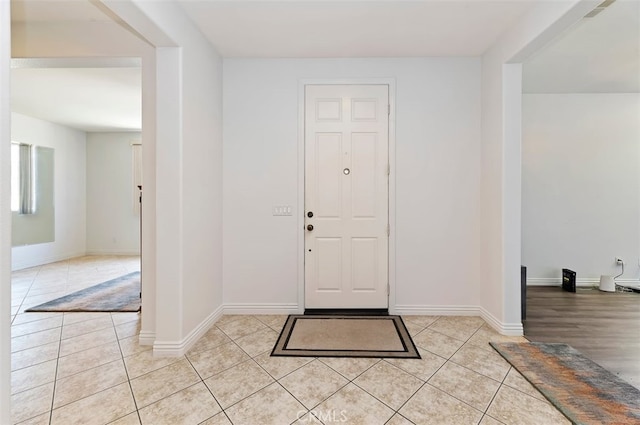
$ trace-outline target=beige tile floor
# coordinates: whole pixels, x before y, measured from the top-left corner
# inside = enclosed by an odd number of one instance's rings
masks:
[[[566,424],[570,423],[488,345],[488,341],[510,339],[497,334],[478,317],[405,316],[404,320],[422,354],[422,360],[324,358],[271,358],[269,354],[286,316],[224,316],[184,356],[177,358],[154,358],[149,347],[138,345],[139,314],[132,313],[23,313],[28,307],[137,269],[139,260],[134,257],[83,257],[13,273],[12,360],[12,423],[29,424],[118,424],[204,424],[208,425],[329,424],[397,425],[416,424]]]

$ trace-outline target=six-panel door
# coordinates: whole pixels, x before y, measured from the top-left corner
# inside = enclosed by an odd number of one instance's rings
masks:
[[[388,143],[389,98],[387,85],[306,85],[305,90],[305,308],[388,308],[388,176],[389,172]]]

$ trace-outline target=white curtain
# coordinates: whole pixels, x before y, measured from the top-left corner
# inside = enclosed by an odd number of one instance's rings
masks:
[[[140,206],[139,197],[140,195],[139,186],[142,186],[142,144],[134,142],[132,145],[132,162],[133,188],[132,192],[133,210],[136,215],[139,215],[140,211]]]
[[[21,214],[32,214],[36,211],[34,210],[33,187],[33,169],[32,146],[27,144],[19,144],[19,184],[20,198],[18,212]]]

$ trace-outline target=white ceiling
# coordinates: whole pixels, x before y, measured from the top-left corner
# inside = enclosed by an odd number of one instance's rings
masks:
[[[312,58],[345,57],[410,57],[433,56],[480,56],[507,29],[534,4],[532,0],[496,0],[384,1],[207,1],[179,0],[185,11],[224,57]]]
[[[140,67],[119,68],[12,68],[11,81],[12,90],[11,97],[12,111],[89,132],[108,131],[136,131],[141,129],[141,71]]]
[[[110,131],[139,131],[141,127],[141,107],[142,103],[140,61],[134,58],[126,59],[103,59],[91,58],[78,60],[62,59],[38,59],[14,60],[11,77],[11,99],[12,111],[89,132]],[[111,18],[87,0],[11,0],[11,12],[12,24],[36,25],[50,23],[72,24],[78,22],[112,22]]]
[[[479,56],[506,30],[535,3],[529,0],[427,0],[419,1],[387,0],[383,1],[363,0],[314,1],[302,0],[275,1],[215,0],[177,0],[200,29],[224,57],[407,57],[430,56]],[[614,4],[594,18],[584,20],[524,64],[524,92],[640,91],[639,41],[639,0],[617,0]],[[141,129],[141,89],[139,68],[58,67],[53,68],[13,69],[12,102],[14,111],[88,131],[125,131]],[[12,0],[12,22],[27,23],[109,21],[109,17],[87,0]]]
[[[20,22],[27,22],[31,23],[40,22],[107,22],[112,20],[108,16],[101,11],[88,0],[11,0],[11,18],[13,23]]]
[[[593,18],[585,18],[532,57],[523,64],[523,87],[525,93],[640,93],[640,2],[636,0],[618,0]]]

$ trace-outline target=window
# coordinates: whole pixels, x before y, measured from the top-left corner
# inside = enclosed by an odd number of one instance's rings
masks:
[[[34,150],[32,145],[17,143],[11,143],[11,210],[24,214],[33,214],[35,211],[35,206],[36,202],[35,198],[34,157]]]
[[[11,145],[11,211],[18,211],[19,207],[19,174],[19,163],[20,165],[19,156],[19,145],[13,142]]]

